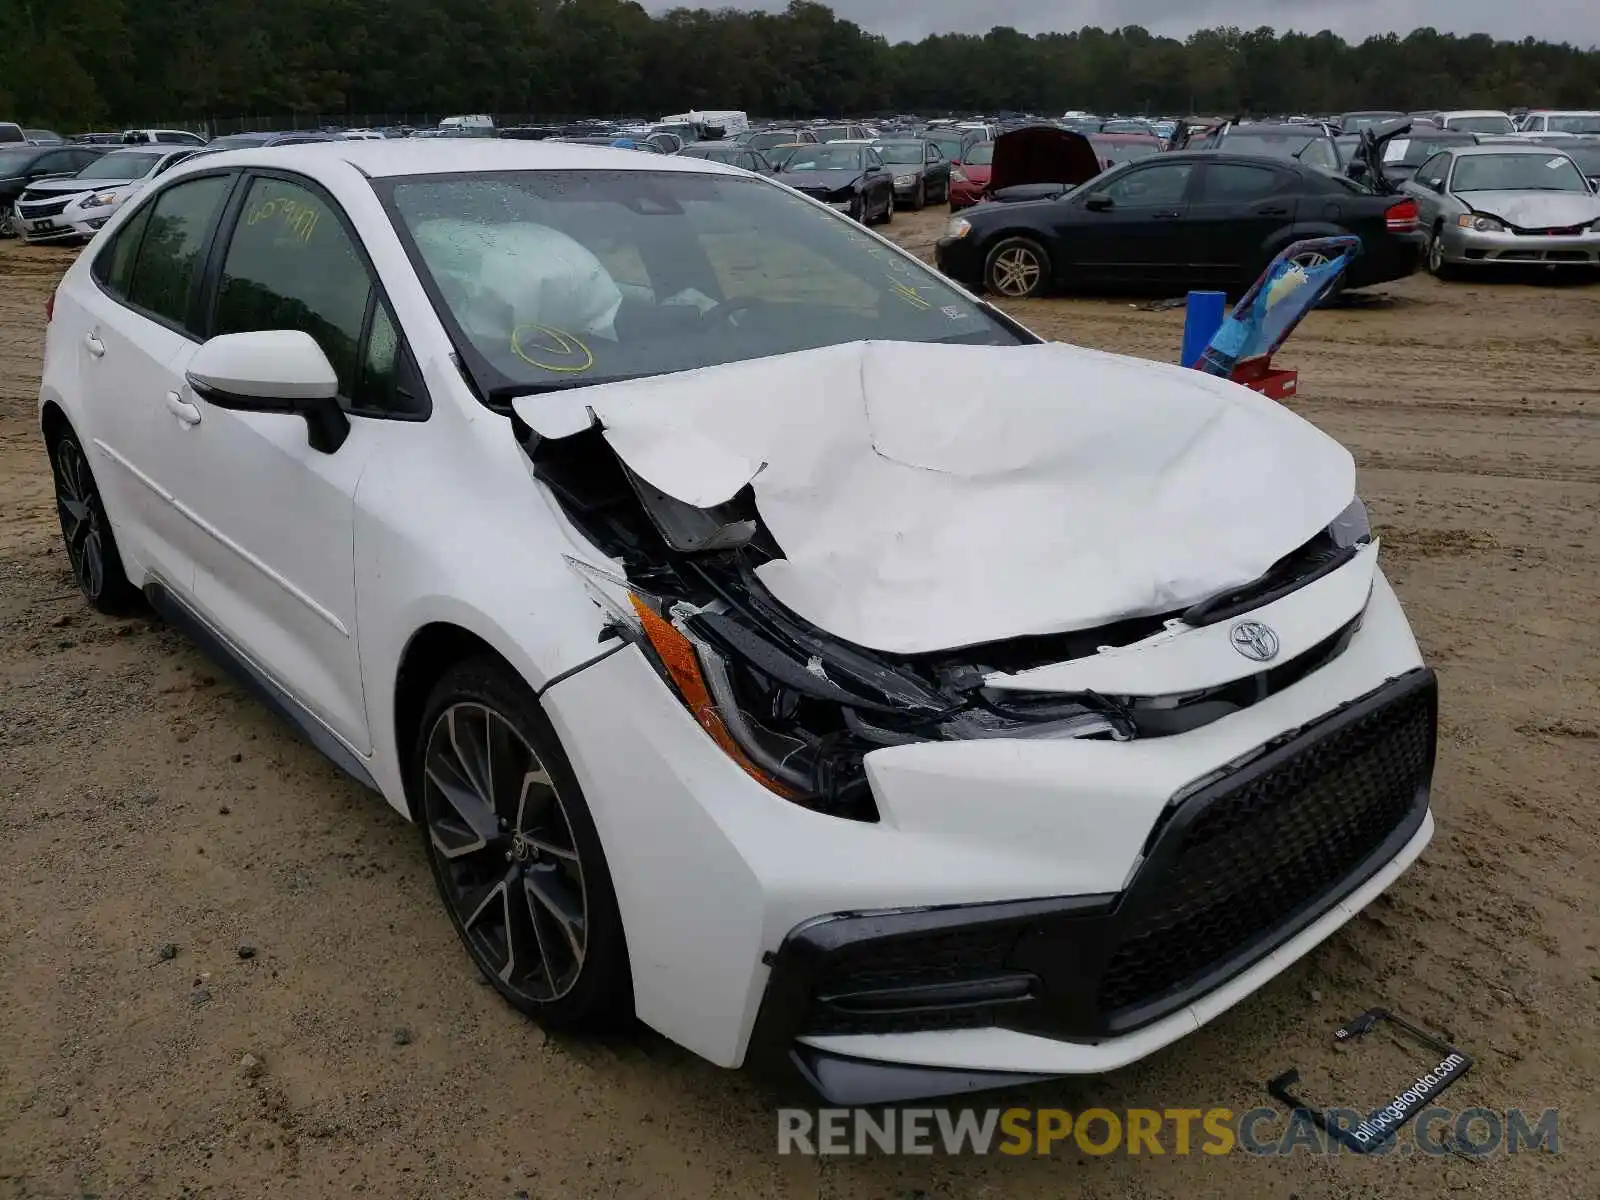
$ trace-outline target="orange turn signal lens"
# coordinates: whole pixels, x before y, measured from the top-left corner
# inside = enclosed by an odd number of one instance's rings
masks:
[[[703,674],[696,649],[687,637],[630,590],[628,595],[646,637],[692,716],[719,747],[745,772],[768,789],[785,799],[794,800],[798,798],[794,790],[773,778],[752,761],[729,732],[718,712]]]

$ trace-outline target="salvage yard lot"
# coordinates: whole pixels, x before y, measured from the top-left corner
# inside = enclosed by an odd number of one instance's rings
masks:
[[[62,553],[35,409],[46,298],[72,253],[0,243],[0,917],[0,1197],[589,1197],[1145,1197],[1594,1196],[1600,1193],[1600,1104],[1592,1084],[1600,1068],[1600,529],[1600,286],[1527,279],[1443,285],[1421,276],[1382,289],[1386,302],[1313,314],[1279,361],[1302,372],[1295,409],[1353,448],[1384,558],[1442,689],[1435,839],[1417,866],[1363,916],[1261,992],[1182,1043],[1118,1075],[1043,1086],[992,1101],[1069,1108],[1252,1108],[1268,1102],[1261,1081],[1295,1065],[1310,1084],[1337,1074],[1351,1101],[1376,1100],[1393,1079],[1335,1053],[1329,1034],[1342,1019],[1380,1003],[1446,1033],[1478,1063],[1444,1098],[1453,1107],[1560,1109],[1561,1154],[1377,1161],[1182,1157],[1087,1157],[1068,1147],[1047,1159],[778,1158],[774,1106],[814,1102],[711,1067],[647,1032],[601,1041],[548,1038],[476,983],[437,898],[414,829],[299,742],[179,636],[151,620],[94,616],[76,593]],[[1020,302],[1011,311],[1042,335],[1167,360],[1176,354],[1182,313],[1148,311],[1125,299]],[[927,257],[946,216],[899,214],[890,234]]]

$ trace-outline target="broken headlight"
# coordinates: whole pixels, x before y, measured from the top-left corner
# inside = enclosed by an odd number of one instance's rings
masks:
[[[1328,534],[1336,546],[1343,549],[1365,544],[1371,541],[1372,533],[1368,512],[1362,500],[1357,496],[1327,527]]]

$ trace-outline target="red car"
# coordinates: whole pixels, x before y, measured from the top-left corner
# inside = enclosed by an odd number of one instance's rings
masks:
[[[990,179],[995,145],[991,140],[971,145],[960,165],[952,165],[949,187],[949,205],[952,212],[974,205],[982,199]]]
[[[1155,135],[1126,133],[1092,133],[1087,136],[1104,170],[1125,162],[1135,161],[1160,152],[1163,146],[1162,140]]]

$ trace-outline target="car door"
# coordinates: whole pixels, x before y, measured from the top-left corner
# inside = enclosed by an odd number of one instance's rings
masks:
[[[359,666],[354,583],[354,496],[363,468],[394,437],[417,436],[415,422],[428,414],[425,393],[355,230],[329,195],[303,176],[252,172],[240,187],[212,256],[205,300],[208,336],[278,329],[303,329],[321,345],[339,380],[340,403],[352,420],[350,435],[331,453],[312,448],[305,419],[284,414],[233,410],[210,404],[182,384],[182,399],[193,410],[187,464],[173,489],[202,515],[213,545],[196,563],[195,595],[198,612],[294,701],[360,755],[370,751],[371,741]]]
[[[931,142],[925,144],[924,155],[925,159],[924,176],[928,182],[927,193],[930,199],[937,201],[947,200],[950,181],[950,166],[937,145]]]
[[[85,311],[77,316],[76,350],[91,439],[97,460],[110,466],[96,470],[121,547],[162,583],[184,597],[192,594],[195,554],[208,548],[208,539],[174,496],[174,478],[188,449],[184,414],[174,392],[198,343],[196,306],[205,253],[236,176],[225,171],[182,180],[156,194],[117,229],[90,267],[97,288],[85,292]]]
[[[1401,190],[1417,202],[1419,213],[1419,226],[1425,230],[1432,230],[1436,222],[1443,217],[1446,204],[1444,190],[1452,156],[1448,151],[1441,151],[1426,159],[1418,168],[1414,175],[1402,185]]]
[[[1252,278],[1266,263],[1265,248],[1295,222],[1299,174],[1263,161],[1251,162],[1209,161],[1202,163],[1183,224],[1187,234],[1183,241],[1188,261],[1184,277],[1197,286],[1234,283],[1247,276]]]
[[[1189,196],[1199,163],[1193,158],[1177,161],[1140,163],[1120,173],[1092,191],[1067,202],[1075,208],[1070,255],[1082,275],[1145,283],[1168,282],[1181,277],[1190,252],[1185,244]]]

